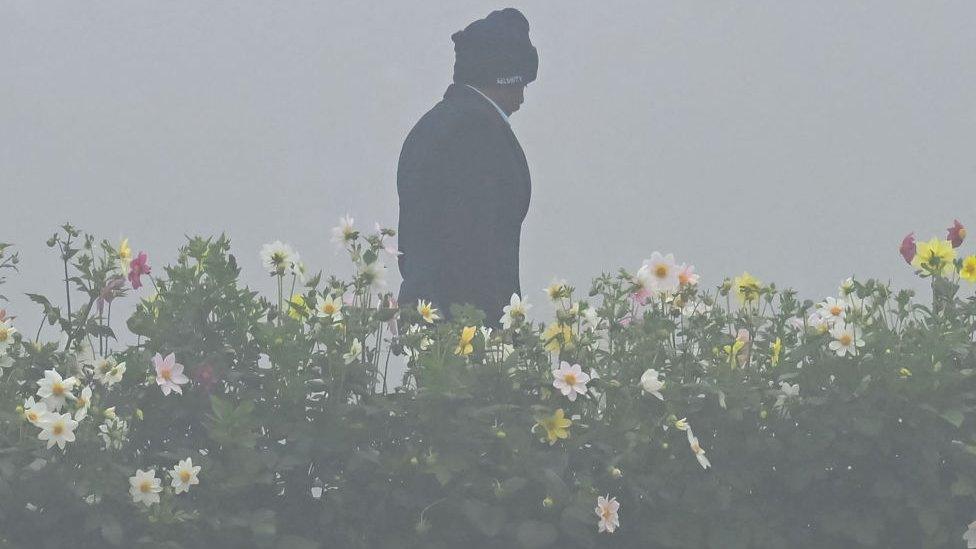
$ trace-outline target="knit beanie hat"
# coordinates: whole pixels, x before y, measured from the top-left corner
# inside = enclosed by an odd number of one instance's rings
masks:
[[[538,64],[537,51],[529,39],[529,24],[524,15],[517,9],[508,8],[491,12],[486,18],[475,21],[462,30],[455,33],[451,37],[455,45],[454,82],[458,84],[487,84],[523,86],[536,79]]]

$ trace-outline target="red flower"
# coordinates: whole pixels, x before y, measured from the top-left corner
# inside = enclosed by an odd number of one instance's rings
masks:
[[[146,252],[140,252],[136,258],[131,262],[128,277],[133,289],[139,289],[142,285],[141,280],[141,276],[150,274],[151,270],[148,264],[148,258]]]
[[[947,241],[948,239],[951,243],[953,248],[957,248],[960,247],[965,238],[967,233],[966,229],[958,220],[954,220],[954,225],[948,229]]]
[[[907,263],[911,264],[916,254],[916,242],[914,233],[909,233],[902,241],[899,251]]]

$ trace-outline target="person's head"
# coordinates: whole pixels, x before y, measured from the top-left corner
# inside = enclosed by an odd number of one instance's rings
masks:
[[[469,84],[476,87],[497,103],[502,110],[509,114],[517,111],[524,100],[524,88],[537,77],[538,55],[529,38],[529,23],[521,12],[512,7],[492,12],[486,17],[470,24],[463,30],[451,35],[455,45],[454,83],[459,84]]]

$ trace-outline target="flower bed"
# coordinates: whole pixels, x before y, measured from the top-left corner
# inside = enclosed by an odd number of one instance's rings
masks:
[[[0,314],[0,547],[464,547],[772,547],[976,547],[976,430],[974,404],[976,256],[958,256],[966,232],[957,222],[945,239],[905,240],[900,251],[921,276],[931,279],[932,299],[924,304],[875,280],[845,280],[835,296],[809,302],[745,273],[706,291],[693,268],[656,252],[639,268],[598,276],[584,295],[560,280],[538,295],[514,296],[495,332],[482,327],[483,312],[455,307],[449,323],[431,303],[401,310],[382,285],[382,256],[396,254],[392,229],[362,235],[347,217],[333,233],[357,266],[353,280],[308,275],[294,250],[278,241],[260,250],[267,270],[277,283],[277,294],[267,298],[243,287],[227,238],[191,238],[170,267],[150,266],[148,255],[95,239],[68,225],[48,242],[64,262],[66,294],[57,301],[31,294],[45,315],[37,331],[18,325],[13,311]],[[125,323],[137,344],[119,346],[110,313],[114,300],[139,298],[139,307]],[[556,317],[540,324],[526,319],[531,301],[555,303]],[[394,354],[409,362],[402,379],[393,379],[389,364]],[[0,269],[17,267],[11,247],[1,245]]]

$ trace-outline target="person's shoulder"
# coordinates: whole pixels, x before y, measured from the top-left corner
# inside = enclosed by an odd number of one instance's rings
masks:
[[[410,133],[434,138],[451,139],[457,139],[486,129],[488,121],[485,112],[484,105],[480,104],[485,99],[466,93],[460,89],[449,89],[444,98],[420,118]]]

